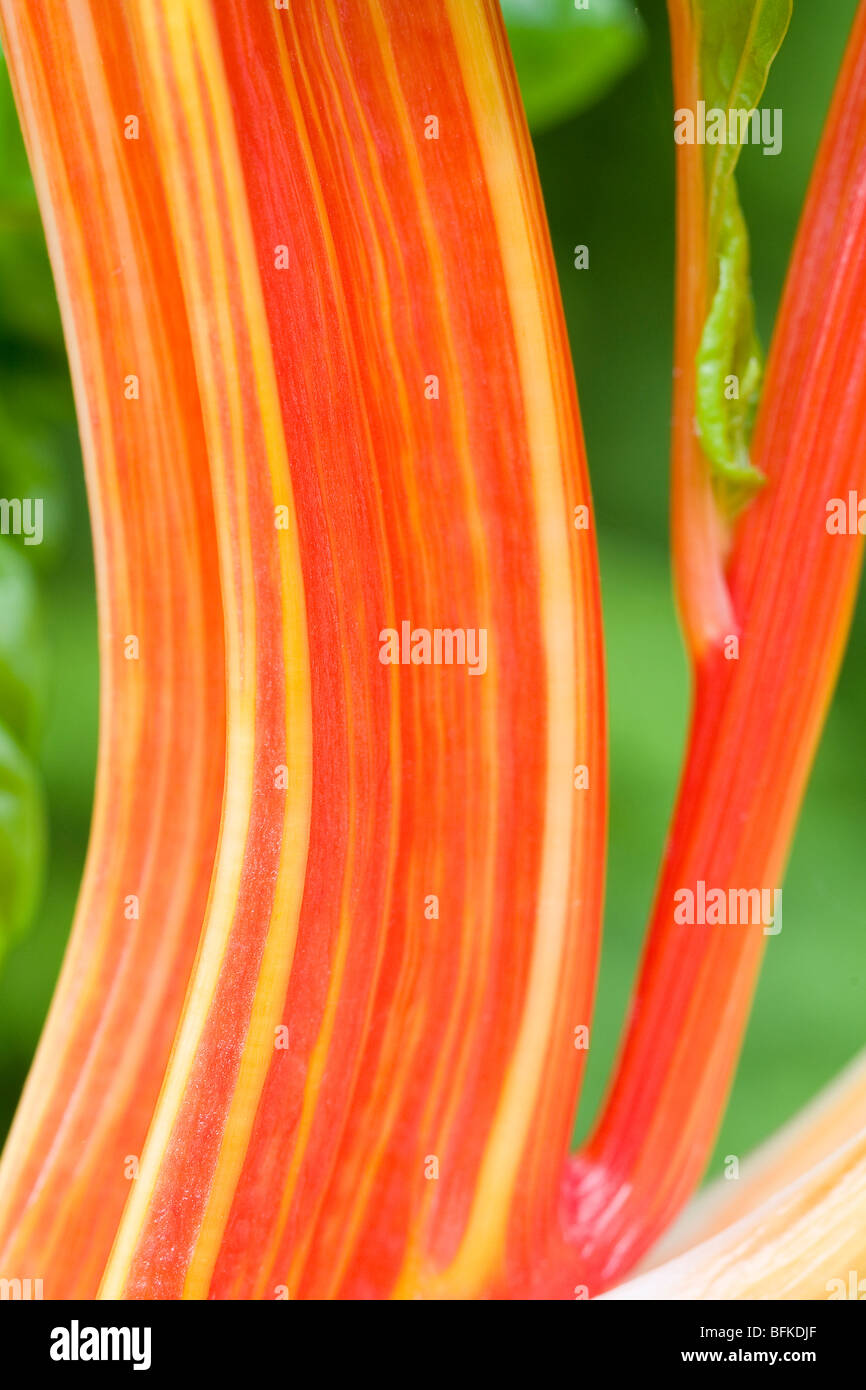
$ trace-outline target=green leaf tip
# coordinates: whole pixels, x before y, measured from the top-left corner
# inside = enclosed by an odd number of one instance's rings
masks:
[[[646,30],[632,0],[588,0],[578,7],[573,0],[500,0],[527,118],[533,134],[544,131],[588,108],[603,97],[638,60],[646,50]]]
[[[731,518],[751,499],[764,482],[764,475],[750,462],[749,445],[763,378],[763,357],[757,336],[749,267],[749,237],[738,196],[734,174],[744,139],[766,134],[765,114],[757,111],[771,65],[783,41],[792,15],[792,0],[694,0],[699,29],[701,82],[704,107],[707,238],[710,304],[697,355],[696,428],[710,465],[719,506]],[[714,130],[712,113],[724,113],[724,122],[716,115]],[[781,147],[781,128],[777,143],[773,153]],[[777,137],[773,112],[773,141]]]

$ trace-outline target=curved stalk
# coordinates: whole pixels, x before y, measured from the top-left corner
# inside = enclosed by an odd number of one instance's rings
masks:
[[[46,1297],[94,1297],[133,1178],[158,1093],[195,953],[216,846],[223,781],[224,715],[223,637],[214,523],[195,373],[176,266],[159,231],[167,213],[155,178],[155,153],[147,134],[133,147],[122,139],[123,117],[141,101],[118,32],[107,54],[100,49],[89,7],[71,4],[60,27],[41,5],[1,4],[3,37],[42,207],[70,356],[92,513],[99,610],[101,687],[99,763],[90,847],[73,929],[51,1010],[0,1167],[0,1272],[41,1276]],[[130,163],[136,179],[153,190],[149,200],[129,199]]]

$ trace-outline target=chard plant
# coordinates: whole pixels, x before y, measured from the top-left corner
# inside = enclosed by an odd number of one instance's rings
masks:
[[[792,834],[846,642],[863,553],[857,498],[866,491],[866,7],[858,10],[818,152],[766,365],[757,338],[736,162],[791,16],[791,0],[670,0],[677,227],[671,534],[676,597],[692,678],[692,712],[680,783],[620,1054],[593,1131],[575,1154],[569,1146],[592,1028],[606,858],[607,744],[603,630],[590,482],[556,272],[526,119],[502,17],[495,0],[117,0],[0,0],[0,31],[41,208],[69,353],[91,510],[99,611],[100,755],[89,852],[63,969],[0,1167],[0,1276],[44,1278],[45,1297],[124,1299],[826,1298],[866,1254],[866,1070],[859,1064],[750,1164],[744,1181],[696,1193],[724,1112],[767,939],[781,930],[780,891]],[[604,35],[566,23],[556,67],[533,65],[536,7],[510,0],[512,36],[523,35],[522,91],[544,125],[567,99],[593,42],[586,100],[639,40],[629,12],[617,60],[604,58]],[[14,710],[16,634],[0,627],[0,700]]]

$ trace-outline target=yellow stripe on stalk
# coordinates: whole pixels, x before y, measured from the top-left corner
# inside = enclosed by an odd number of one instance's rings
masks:
[[[288,507],[290,527],[282,534],[280,556],[285,668],[286,732],[291,755],[290,782],[270,924],[243,1053],[206,1206],[184,1285],[185,1298],[206,1296],[273,1049],[273,1032],[283,1002],[296,940],[309,833],[312,780],[312,729],[304,590],[290,480],[270,340],[229,97],[211,10],[190,0],[180,0],[166,11],[151,0],[130,0],[144,55],[144,90],[154,91],[160,150],[191,323],[210,454],[226,618],[228,709],[226,796],[216,864],[200,950],[172,1058],[142,1158],[140,1175],[126,1210],[100,1293],[107,1299],[120,1295],[145,1221],[179,1107],[189,1082],[234,921],[252,807],[256,723],[255,606],[253,561],[246,497],[245,401],[240,374],[231,370],[231,359],[248,357],[267,466],[277,494]],[[238,271],[239,313],[234,313],[225,235],[230,239]],[[219,208],[215,166],[227,188],[228,227]],[[199,73],[204,81],[217,148],[211,149]],[[230,447],[223,438],[224,403],[216,387],[223,380],[230,423]],[[197,236],[191,212],[197,196],[205,235]],[[182,135],[186,138],[194,179],[185,180]],[[214,343],[211,332],[214,314],[219,329]]]
[[[575,693],[578,688],[567,499],[564,485],[563,422],[556,397],[543,286],[539,285],[538,229],[524,201],[515,199],[515,189],[525,187],[525,171],[502,93],[502,81],[486,6],[468,6],[460,0],[445,0],[471,111],[498,233],[513,324],[530,452],[540,563],[540,608],[543,640],[547,658],[547,787],[537,916],[523,1014],[482,1162],[466,1229],[453,1261],[433,1280],[429,1293],[460,1297],[476,1295],[503,1265],[511,1202],[549,1052],[549,1034],[564,956],[574,836],[574,794],[570,774],[577,733]],[[408,1279],[399,1292],[412,1293]]]

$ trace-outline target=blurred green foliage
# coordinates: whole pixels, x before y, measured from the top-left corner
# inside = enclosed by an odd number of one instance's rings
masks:
[[[595,76],[569,85],[564,68],[590,51],[587,37],[576,50],[561,26],[568,23],[565,0],[508,0],[511,32],[535,127],[536,148],[576,365],[597,512],[606,628],[611,724],[611,841],[602,971],[579,1132],[583,1133],[599,1101],[625,1013],[676,785],[687,716],[687,675],[671,597],[667,526],[673,282],[673,131],[667,32],[663,0],[644,0],[639,26],[629,5],[590,6],[621,20],[628,10],[631,39],[611,39],[617,60],[599,59]],[[0,71],[0,458],[41,459],[53,471],[66,525],[56,535],[56,560],[41,578],[49,651],[50,695],[39,755],[48,795],[51,855],[47,891],[34,927],[11,951],[0,979],[0,1122],[8,1121],[37,1039],[68,931],[85,849],[95,762],[97,668],[92,563],[71,396],[50,274],[3,75]],[[859,842],[866,806],[862,767],[866,761],[866,607],[861,603],[785,881],[784,930],[770,941],[743,1058],[711,1171],[718,1174],[724,1153],[744,1154],[810,1097],[862,1045],[866,975],[862,935],[866,864]],[[747,148],[738,168],[741,197],[751,233],[753,277],[760,335],[768,342],[800,206],[856,0],[835,0],[832,6],[796,5],[792,27],[771,73],[765,103],[784,109],[784,151],[773,160]],[[574,245],[590,247],[589,269],[574,269]],[[549,74],[549,104],[536,94]],[[552,17],[546,40],[540,21]]]
[[[40,774],[34,759],[39,740],[45,691],[43,639],[34,569],[42,564],[39,544],[25,544],[25,536],[14,532],[22,522],[22,507],[39,507],[44,521],[47,487],[44,460],[25,442],[14,424],[14,388],[0,405],[0,495],[4,500],[4,534],[0,540],[0,965],[9,945],[31,921],[39,897],[45,856],[45,812]],[[38,262],[42,240],[26,161],[15,127],[15,115],[7,93],[0,105],[0,146],[4,151],[4,195],[0,203],[0,283],[5,284],[4,256],[12,267],[19,243],[27,245],[25,260]],[[10,324],[21,302],[20,285],[8,294]],[[19,357],[15,333],[3,342],[3,356]],[[23,519],[33,540],[33,511]]]
[[[45,673],[43,632],[34,576],[25,555],[32,553],[33,546],[21,553],[23,541],[11,536],[0,541],[0,966],[9,943],[30,923],[39,898],[45,859],[45,811],[41,780],[34,758],[41,734],[45,692]],[[4,470],[0,463],[0,488]]]

